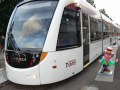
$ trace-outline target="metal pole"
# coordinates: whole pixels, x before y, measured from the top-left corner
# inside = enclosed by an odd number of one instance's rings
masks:
[[[102,15],[100,11],[101,16],[102,28],[102,35],[101,33],[102,41],[102,55],[104,51],[103,50],[103,24]]]

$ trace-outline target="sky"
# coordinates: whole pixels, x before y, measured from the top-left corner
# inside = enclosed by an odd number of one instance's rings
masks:
[[[104,8],[107,14],[112,18],[114,22],[119,24],[120,26],[120,0],[94,0],[95,4],[96,4],[96,8],[99,10]]]

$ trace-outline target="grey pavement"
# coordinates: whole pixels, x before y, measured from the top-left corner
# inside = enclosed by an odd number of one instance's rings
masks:
[[[5,67],[4,64],[4,56],[2,52],[0,52],[0,69],[3,69]]]
[[[5,70],[4,60],[4,56],[2,52],[0,52],[0,84],[8,80],[7,79],[7,78]]]
[[[6,74],[5,69],[0,69],[0,84],[6,81],[7,81],[7,77]]]

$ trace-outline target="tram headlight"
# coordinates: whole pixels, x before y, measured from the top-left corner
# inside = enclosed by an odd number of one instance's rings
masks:
[[[38,77],[36,75],[32,75],[32,78],[35,79]]]
[[[27,75],[27,78],[35,79],[39,77],[35,75]]]

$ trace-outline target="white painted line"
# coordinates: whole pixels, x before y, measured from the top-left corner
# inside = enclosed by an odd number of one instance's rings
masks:
[[[111,47],[115,48],[119,46],[120,45],[111,45]]]
[[[81,90],[100,90],[96,87],[88,86],[84,86]]]

